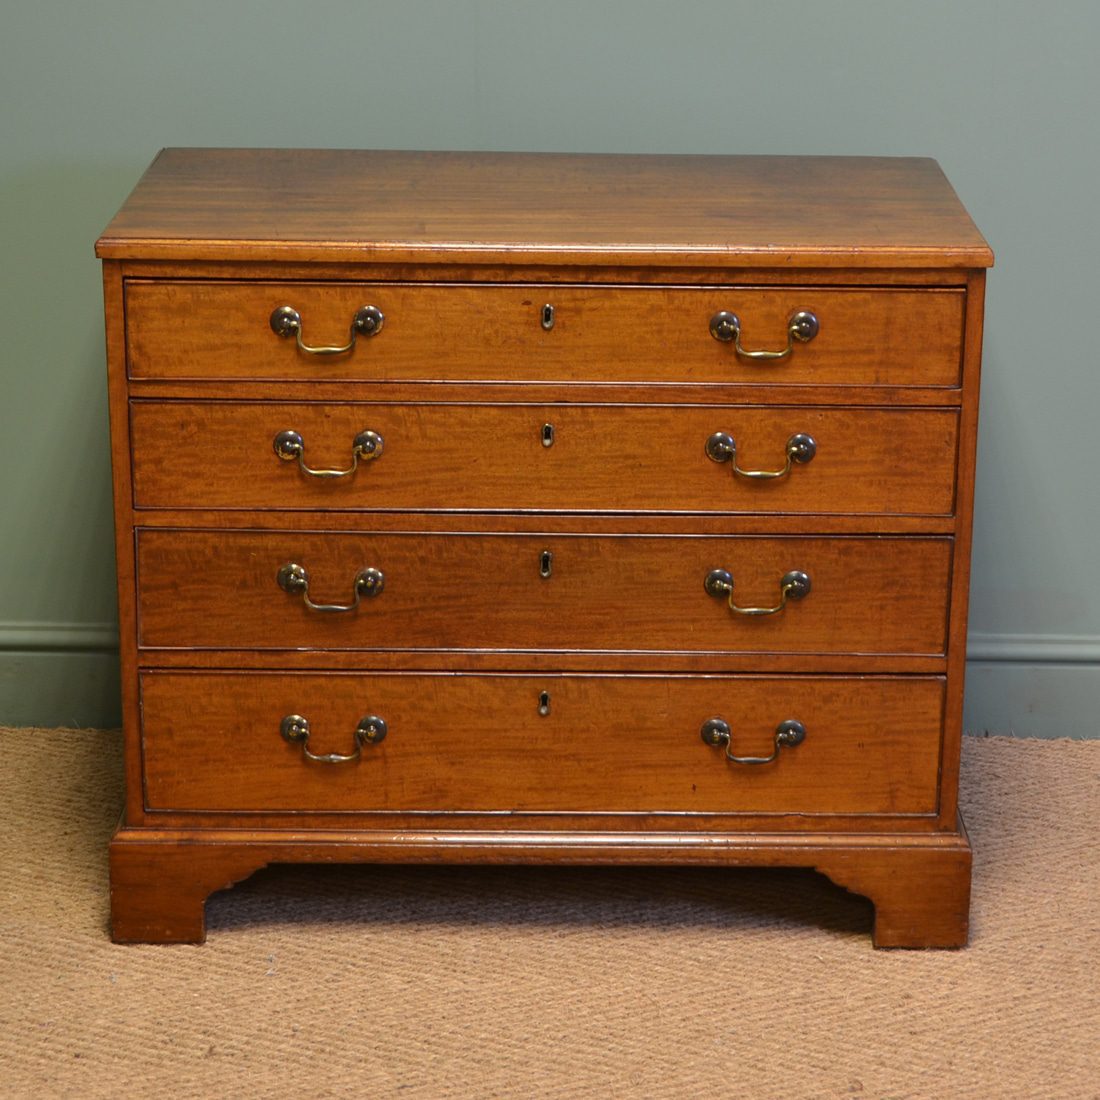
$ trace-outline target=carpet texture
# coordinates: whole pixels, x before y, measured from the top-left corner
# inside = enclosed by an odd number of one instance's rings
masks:
[[[107,938],[106,844],[121,804],[121,763],[118,735],[91,731],[1,730],[0,829],[4,851],[0,924],[0,1095],[16,1097],[514,1097],[956,1098],[1065,1100],[1100,1097],[1100,931],[1097,820],[1100,742],[966,739],[962,802],[976,852],[970,948],[954,952],[875,952],[869,943],[870,905],[809,872],[694,869],[271,868],[209,901],[209,940],[204,947],[114,947]]]

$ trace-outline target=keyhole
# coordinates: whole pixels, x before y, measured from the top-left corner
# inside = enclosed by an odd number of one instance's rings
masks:
[[[541,325],[544,330],[549,331],[553,328],[555,319],[555,310],[552,304],[547,303],[542,307],[541,314]]]
[[[541,438],[543,447],[549,448],[553,445],[555,436],[554,426],[549,423],[545,423],[542,428]]]
[[[550,696],[548,692],[544,691],[539,694],[539,699],[538,712],[540,716],[548,716],[550,713]]]
[[[548,550],[543,550],[540,556],[540,576],[545,579],[550,578],[552,574],[553,556],[552,552]]]

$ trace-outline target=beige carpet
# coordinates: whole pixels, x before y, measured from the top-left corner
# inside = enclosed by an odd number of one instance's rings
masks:
[[[4,846],[0,937],[0,1095],[19,1097],[516,1097],[977,1098],[1080,1098],[1100,1096],[1098,867],[1100,742],[967,740],[963,801],[976,851],[971,947],[961,952],[873,952],[869,940],[870,906],[806,871],[322,868],[273,868],[209,902],[209,942],[203,947],[117,947],[107,940],[106,843],[121,800],[118,736],[84,731],[0,730],[0,832]]]

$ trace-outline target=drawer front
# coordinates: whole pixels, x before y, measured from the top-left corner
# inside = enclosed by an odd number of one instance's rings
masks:
[[[958,417],[956,410],[734,406],[354,404],[134,401],[131,406],[135,505],[150,508],[659,512],[949,515],[953,511]],[[343,476],[321,477],[302,471],[307,469],[347,471]],[[771,479],[745,476],[759,472],[782,474]]]
[[[362,674],[260,674],[147,672],[141,677],[142,729],[147,808],[170,811],[557,811],[848,814],[928,814],[935,811],[944,683],[936,678],[873,678]],[[772,763],[754,765],[729,762],[724,745],[704,743],[700,730],[715,717],[729,725],[729,751],[735,756],[778,756]],[[776,727],[791,719],[803,724],[804,740],[776,748]],[[306,743],[283,737],[284,718],[303,717],[309,726]],[[333,764],[306,759],[304,748],[316,755],[354,756],[359,759]],[[364,718],[381,718],[387,727],[381,741],[377,721],[362,724],[370,737],[359,745],[356,733]],[[295,721],[289,735],[300,737],[305,727]]]
[[[148,648],[414,650],[513,650],[942,655],[945,642],[952,539],[925,537],[736,537],[201,531],[142,529],[137,540],[140,644]],[[729,606],[771,608],[783,603],[783,580],[795,572],[809,578],[809,591],[799,599],[799,584],[790,588],[783,610],[757,616],[736,612]],[[318,605],[354,607],[343,611],[310,610],[306,599]]]
[[[129,280],[125,291],[130,376],[136,379],[257,380],[262,379],[511,381],[706,382],[954,387],[960,378],[964,294],[960,289],[724,288],[560,286],[525,285],[187,282]],[[375,335],[356,334],[354,346],[342,354],[313,354],[299,348],[294,332],[283,338],[271,328],[272,313],[284,306],[292,306],[300,319],[300,338],[307,347],[338,347],[350,342],[353,318],[363,306],[375,306],[384,318]],[[788,357],[761,361],[748,353],[786,350],[791,316],[802,311],[814,314],[819,330],[808,342],[795,341]],[[739,347],[711,336],[711,318],[723,311],[739,318]],[[552,327],[545,313],[553,305]]]

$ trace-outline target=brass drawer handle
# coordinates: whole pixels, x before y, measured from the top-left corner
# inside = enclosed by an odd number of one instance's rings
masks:
[[[371,598],[376,597],[383,591],[385,580],[383,572],[373,567],[363,568],[355,577],[353,590],[354,598],[350,604],[326,604],[313,602],[309,595],[309,575],[305,567],[290,561],[281,567],[277,575],[277,582],[284,591],[292,595],[301,595],[304,604],[311,611],[328,613],[353,611],[359,606],[362,595]]]
[[[733,437],[726,432],[716,432],[706,439],[705,452],[711,460],[718,463],[731,462],[733,474],[747,479],[764,480],[783,478],[790,473],[793,463],[805,464],[811,461],[816,453],[817,444],[813,437],[805,433],[797,433],[790,436],[785,447],[785,464],[782,469],[771,471],[742,469],[737,464],[736,452],[738,448]]]
[[[788,571],[780,580],[780,600],[774,607],[740,607],[733,602],[734,579],[729,571],[717,568],[708,573],[704,581],[704,587],[707,594],[715,598],[726,598],[731,611],[744,616],[763,616],[776,614],[783,611],[789,600],[801,600],[811,591],[811,579],[807,573],[797,570]]]
[[[290,429],[279,432],[274,438],[273,448],[277,456],[284,461],[297,461],[302,472],[312,477],[322,479],[331,479],[349,476],[355,473],[360,459],[368,461],[378,457],[383,453],[384,441],[381,435],[369,429],[363,431],[356,435],[353,441],[351,466],[345,469],[312,468],[307,465],[304,459],[305,444],[302,435],[295,430]]]
[[[740,342],[741,322],[737,315],[728,311],[720,311],[712,316],[709,326],[710,334],[720,342],[732,342],[737,356],[754,361],[773,361],[787,359],[791,354],[796,340],[806,344],[818,334],[820,327],[816,314],[800,309],[789,318],[787,330],[787,346],[778,351],[744,349]]]
[[[385,315],[378,308],[372,305],[363,306],[355,313],[350,327],[349,340],[345,345],[313,346],[304,343],[302,337],[302,320],[299,311],[288,304],[274,309],[269,321],[271,329],[281,337],[288,338],[294,334],[299,350],[308,354],[323,356],[342,354],[353,350],[359,333],[372,338],[382,330]]]
[[[806,736],[805,726],[798,720],[791,719],[781,722],[775,730],[774,748],[770,756],[764,757],[736,756],[731,751],[732,734],[730,725],[721,717],[714,717],[705,721],[700,731],[701,739],[708,745],[714,747],[724,747],[727,761],[747,765],[760,765],[772,763],[776,760],[782,747],[793,747],[803,742]]]
[[[375,715],[367,715],[360,720],[354,734],[355,752],[348,754],[329,753],[325,754],[317,754],[309,750],[308,742],[311,732],[309,720],[300,715],[292,714],[284,717],[280,724],[280,734],[288,743],[301,745],[304,758],[318,763],[331,764],[351,763],[360,760],[363,744],[375,745],[384,740],[387,734],[387,724],[383,719]]]

